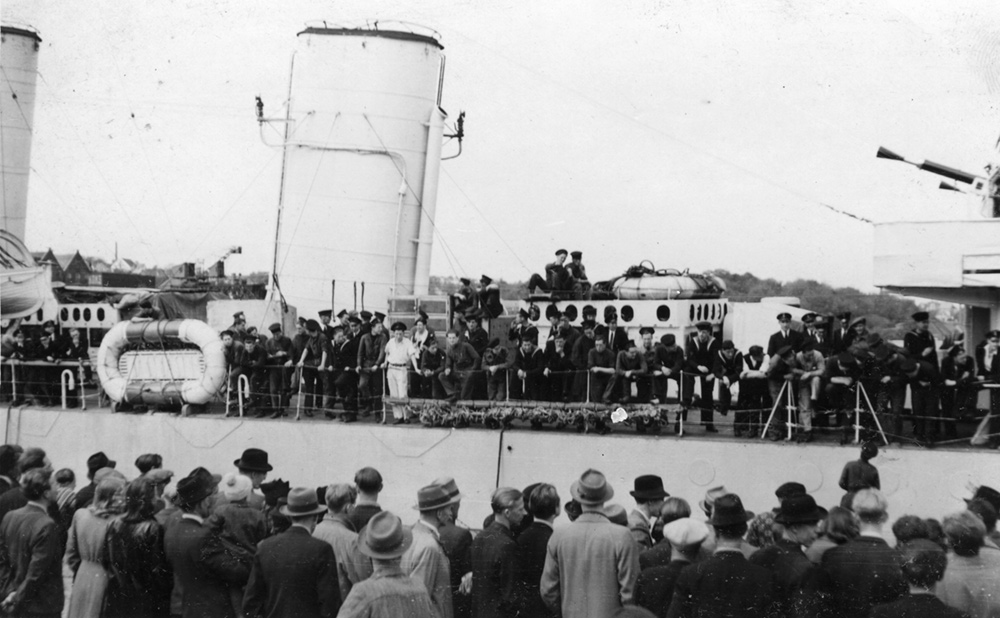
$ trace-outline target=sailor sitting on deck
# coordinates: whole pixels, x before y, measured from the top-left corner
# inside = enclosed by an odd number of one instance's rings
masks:
[[[528,284],[529,295],[538,289],[544,292],[552,292],[559,296],[568,296],[571,292],[575,298],[582,298],[582,289],[575,281],[572,275],[565,265],[568,254],[566,249],[558,249],[556,253],[556,261],[545,265],[545,278],[536,273],[532,275]],[[580,294],[575,294],[577,287],[581,290]]]

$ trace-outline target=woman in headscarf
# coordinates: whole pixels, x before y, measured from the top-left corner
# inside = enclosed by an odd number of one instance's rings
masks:
[[[154,485],[147,477],[141,477],[129,484],[125,492],[125,514],[109,526],[106,542],[108,559],[112,580],[108,594],[104,617],[109,618],[167,618],[170,613],[170,598],[173,582],[173,576],[164,551],[164,529],[154,517]]]
[[[93,502],[87,507],[76,511],[68,534],[66,554],[67,561],[74,574],[74,579],[68,607],[67,618],[100,618],[109,579],[105,541],[108,527],[117,513],[114,507],[116,495],[125,484],[122,479],[113,476],[101,480],[96,487]]]

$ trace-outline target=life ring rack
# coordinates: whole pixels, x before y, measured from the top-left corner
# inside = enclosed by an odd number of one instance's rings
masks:
[[[115,404],[163,405],[167,406],[202,405],[208,402],[220,391],[228,372],[223,345],[217,331],[204,322],[192,319],[174,319],[170,320],[136,320],[117,323],[104,337],[97,356],[97,371],[103,390]],[[166,362],[160,364],[165,370],[128,371],[128,375],[123,374],[120,361],[126,353],[163,357]],[[183,356],[198,356],[198,364],[201,369],[201,377],[191,377],[190,371],[184,380],[175,376],[170,363],[172,357],[177,361]],[[199,349],[170,349],[178,343],[195,344]],[[133,352],[129,349],[141,345],[150,349]],[[139,360],[132,358],[133,368]]]

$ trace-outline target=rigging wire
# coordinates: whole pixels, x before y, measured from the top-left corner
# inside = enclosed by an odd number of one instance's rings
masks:
[[[549,76],[514,60],[456,29],[451,29],[455,33],[516,67],[533,74],[616,116],[623,118],[629,122],[656,133],[692,150],[742,172],[770,186],[847,217],[869,224],[874,224],[874,222],[862,216],[854,214],[812,197],[761,174],[747,167],[708,150],[686,140],[675,136],[659,128],[640,121],[633,117],[574,88],[556,80]]]
[[[113,253],[113,248],[108,242],[103,235],[98,232],[90,223],[87,217],[81,215],[77,208],[65,200],[52,183],[34,167],[29,168],[35,175],[62,204],[76,217],[83,226],[93,234],[109,253]]]
[[[55,90],[46,80],[44,75],[39,71],[38,76],[51,92],[51,98],[55,101],[66,122],[74,133],[84,152],[90,160],[98,175],[104,183],[107,189],[130,225],[140,240],[139,244],[145,247],[154,264],[159,263],[149,244],[143,240],[143,235],[126,208],[118,197],[109,181],[86,145],[75,125],[70,119],[59,97],[55,95]]]

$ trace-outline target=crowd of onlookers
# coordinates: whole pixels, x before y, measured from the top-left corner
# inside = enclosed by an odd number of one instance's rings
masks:
[[[635,478],[629,499],[615,490],[600,470],[585,470],[565,492],[548,482],[535,482],[522,489],[498,486],[490,496],[491,514],[472,530],[458,519],[463,496],[453,477],[442,476],[413,492],[416,521],[407,523],[378,504],[387,481],[371,466],[319,488],[296,486],[280,479],[267,481],[274,470],[267,451],[249,447],[226,472],[197,467],[179,479],[158,454],[142,454],[127,477],[103,451],[88,458],[86,485],[67,468],[55,470],[43,449],[1,445],[0,455],[0,610],[15,616],[237,618],[286,617],[527,618],[633,616],[895,618],[922,616],[992,617],[1000,614],[1000,538],[996,528],[1000,492],[984,485],[976,488],[963,508],[938,520],[903,514],[890,522],[890,504],[881,492],[874,445],[865,444],[860,459],[845,463],[839,482],[845,492],[839,504],[824,509],[799,482],[776,483],[774,496],[743,496],[723,486],[711,488],[695,503],[669,493],[661,475],[647,474]],[[746,510],[743,498],[775,505],[756,513]],[[64,567],[73,577],[64,595]]]
[[[778,328],[765,345],[753,345],[744,351],[718,336],[717,325],[700,321],[683,342],[671,333],[657,338],[652,326],[629,330],[619,324],[616,308],[606,306],[601,324],[594,305],[584,305],[578,325],[551,304],[545,312],[547,336],[541,339],[537,306],[518,311],[504,337],[491,337],[486,327],[494,315],[485,305],[475,304],[456,314],[451,328],[443,336],[428,325],[428,315],[419,312],[412,321],[388,323],[380,312],[320,311],[318,320],[300,318],[290,338],[276,322],[266,335],[247,325],[243,312],[236,312],[232,326],[221,333],[230,372],[225,393],[234,404],[241,375],[247,379],[245,407],[255,416],[282,417],[293,404],[309,417],[318,412],[348,423],[387,404],[396,423],[409,423],[408,399],[579,402],[614,404],[665,404],[670,393],[680,405],[674,428],[678,434],[689,409],[700,411],[700,422],[706,432],[716,432],[716,413],[733,413],[734,435],[758,436],[773,411],[768,435],[777,440],[790,427],[798,440],[811,441],[817,431],[840,428],[846,437],[856,423],[855,411],[862,408],[861,422],[872,432],[876,413],[889,439],[928,442],[958,439],[958,422],[976,419],[979,391],[990,388],[991,424],[987,432],[995,444],[1000,441],[1000,331],[992,330],[970,351],[960,338],[943,348],[930,332],[928,312],[917,312],[900,346],[868,331],[865,319],[846,312],[831,316],[806,313],[797,329],[789,312],[777,315]],[[5,334],[3,359],[49,361],[53,366],[23,366],[21,395],[44,405],[54,404],[59,394],[60,360],[78,362],[87,357],[87,345],[76,329],[61,337],[52,322],[46,322],[37,343],[29,343],[20,329]],[[11,363],[3,363],[5,389],[10,387]]]

